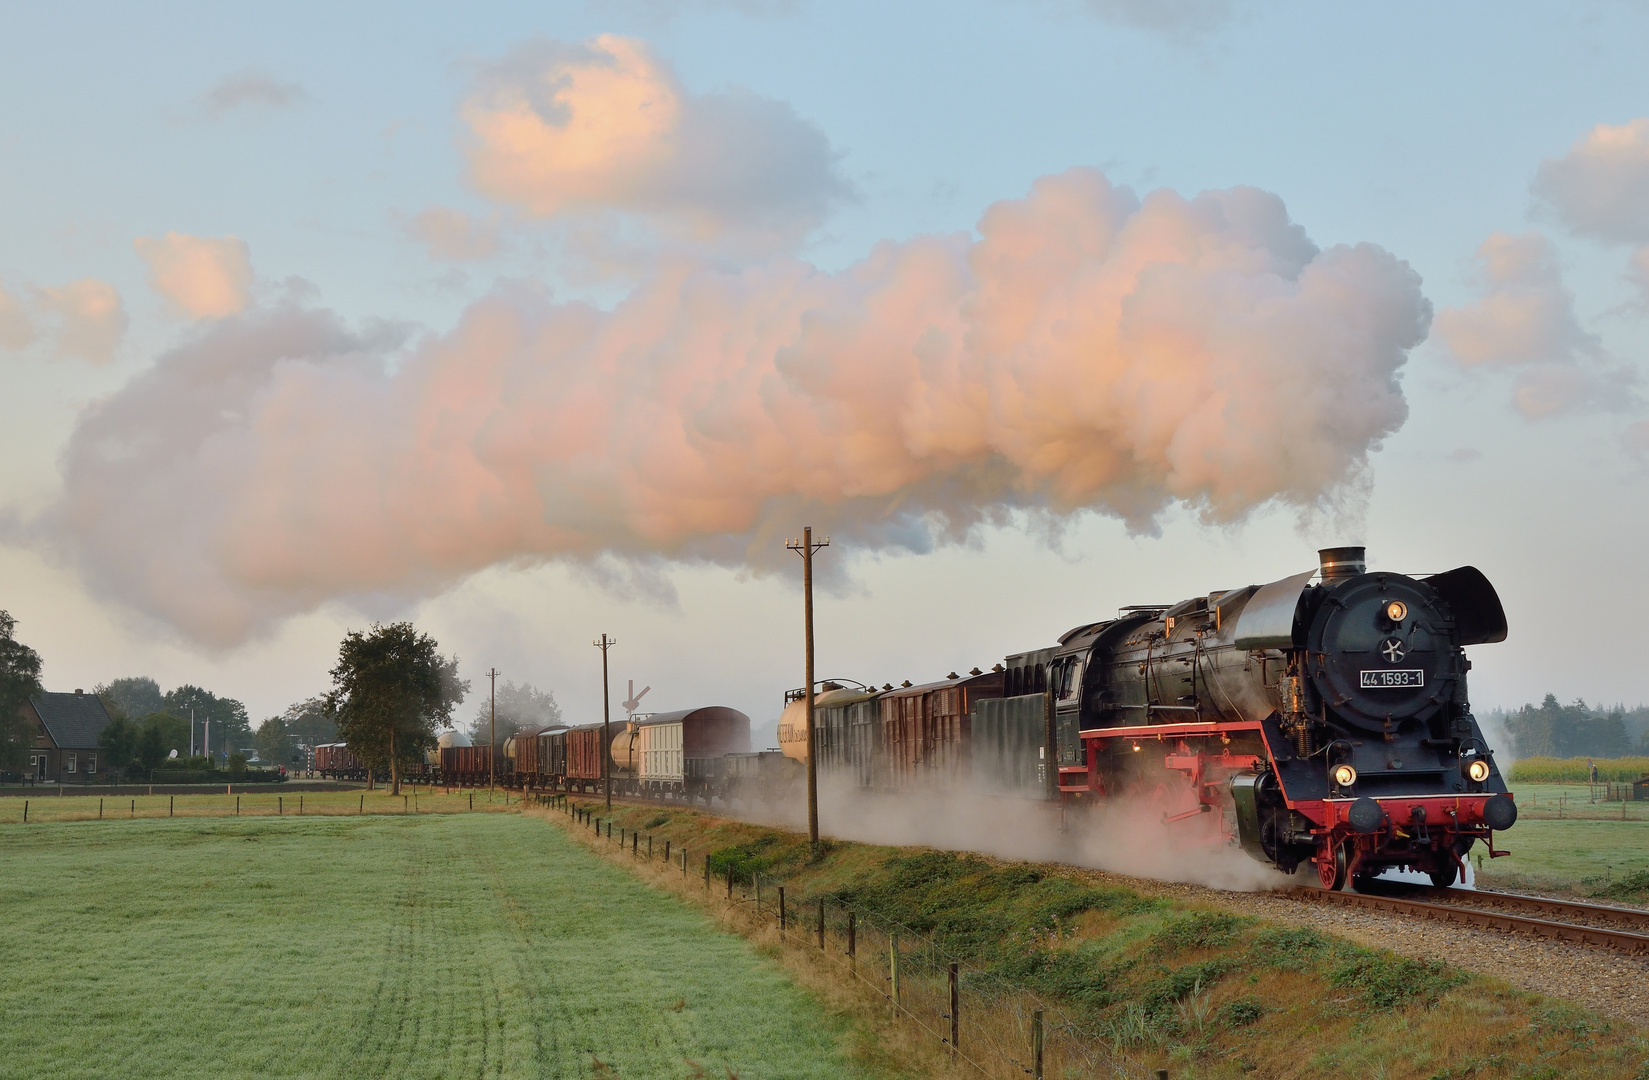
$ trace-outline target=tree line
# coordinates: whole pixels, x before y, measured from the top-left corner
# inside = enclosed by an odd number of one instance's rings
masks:
[[[1613,758],[1649,753],[1649,705],[1629,710],[1620,705],[1605,709],[1590,706],[1582,698],[1563,706],[1553,694],[1547,694],[1540,705],[1528,704],[1516,710],[1496,710],[1487,717],[1502,724],[1510,737],[1514,753],[1520,758],[1537,756]]]

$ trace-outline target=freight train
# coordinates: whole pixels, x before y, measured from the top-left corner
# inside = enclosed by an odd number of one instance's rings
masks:
[[[1465,855],[1481,840],[1495,856],[1494,835],[1516,823],[1517,809],[1468,703],[1465,647],[1504,640],[1508,628],[1498,595],[1483,574],[1471,566],[1423,577],[1367,569],[1363,548],[1323,549],[1317,568],[1271,583],[1217,591],[1172,604],[1123,608],[1115,618],[1075,627],[1048,647],[1010,655],[1002,663],[919,685],[830,680],[786,694],[775,751],[751,752],[749,717],[719,706],[636,717],[627,722],[523,731],[506,744],[495,777],[512,788],[594,792],[610,777],[616,795],[743,803],[784,801],[800,793],[808,754],[807,693],[812,690],[818,775],[835,789],[892,792],[943,789],[967,795],[1028,798],[1064,807],[1068,828],[1126,828],[1129,814],[1166,824],[1187,844],[1233,844],[1288,874],[1309,863],[1326,889],[1363,884],[1389,868],[1415,869],[1444,887],[1462,876]],[[445,745],[427,766],[435,783],[488,782],[491,748]]]

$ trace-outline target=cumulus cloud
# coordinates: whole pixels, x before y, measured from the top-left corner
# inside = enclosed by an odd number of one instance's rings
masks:
[[[733,240],[769,246],[788,244],[810,231],[834,205],[851,196],[851,186],[838,174],[837,155],[820,129],[785,104],[738,89],[693,95],[643,42],[607,34],[578,45],[542,41],[523,47],[483,73],[461,112],[468,129],[467,152],[471,183],[483,195],[542,219],[612,210],[643,215],[680,234],[703,240]]]
[[[1627,428],[1623,436],[1623,444],[1630,453],[1641,458],[1649,457],[1649,421],[1638,421]]]
[[[1556,415],[1587,405],[1608,403],[1629,388],[1630,372],[1609,366],[1598,338],[1583,328],[1574,311],[1574,294],[1563,284],[1560,264],[1553,246],[1544,236],[1533,232],[1515,236],[1499,232],[1487,238],[1477,253],[1483,295],[1475,304],[1439,311],[1436,326],[1440,339],[1460,363],[1467,367],[1495,367],[1517,371],[1512,405],[1526,417],[1534,419]]]
[[[280,80],[260,69],[247,69],[222,77],[204,96],[204,103],[211,112],[221,113],[245,107],[288,108],[300,105],[309,100],[309,94],[297,83]]]
[[[1564,157],[1542,161],[1533,184],[1534,194],[1573,232],[1609,242],[1649,243],[1649,118],[1639,118],[1619,126],[1600,124],[1575,142]]]
[[[462,261],[483,259],[497,253],[501,246],[498,225],[494,222],[481,220],[457,210],[443,207],[431,207],[413,216],[405,225],[407,235],[424,246],[433,258],[451,261]]]
[[[990,206],[978,232],[878,244],[865,260],[834,274],[784,257],[736,270],[714,261],[672,255],[610,313],[521,286],[474,303],[454,330],[393,354],[320,311],[289,306],[228,319],[170,353],[83,417],[67,448],[62,500],[38,525],[98,586],[206,641],[233,642],[336,596],[430,593],[494,563],[705,560],[760,569],[784,565],[781,539],[806,517],[857,547],[924,549],[1020,511],[1054,518],[1086,510],[1121,516],[1139,531],[1176,500],[1213,522],[1234,522],[1267,503],[1312,508],[1363,476],[1368,452],[1407,418],[1398,376],[1409,349],[1425,338],[1430,312],[1412,269],[1368,244],[1318,251],[1275,196],[1246,187],[1185,198],[1165,189],[1140,199],[1090,169],[1040,179],[1027,197]]]
[[[233,236],[210,238],[170,232],[159,238],[144,237],[134,241],[134,248],[149,268],[148,283],[179,313],[191,318],[221,318],[241,312],[249,303],[253,275],[246,243]]]
[[[90,278],[39,290],[38,307],[51,326],[54,346],[59,355],[75,356],[97,364],[111,360],[123,337],[129,321],[118,290],[107,282]]]

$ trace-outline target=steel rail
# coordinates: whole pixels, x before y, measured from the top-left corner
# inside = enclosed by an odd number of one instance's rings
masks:
[[[1505,931],[1599,946],[1635,955],[1649,955],[1649,935],[1508,914],[1455,904],[1426,903],[1389,896],[1317,889],[1296,889],[1289,894],[1299,901],[1364,908],[1458,924],[1499,929]]]
[[[1372,894],[1421,899],[1464,906],[1497,907],[1557,916],[1590,918],[1617,923],[1649,933],[1649,910],[1590,903],[1516,893],[1452,888],[1440,889],[1415,883],[1380,881]]]

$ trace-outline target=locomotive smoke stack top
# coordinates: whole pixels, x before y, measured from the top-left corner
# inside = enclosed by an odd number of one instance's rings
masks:
[[[1325,585],[1330,585],[1366,572],[1365,546],[1349,546],[1321,549],[1319,553],[1321,582]]]

